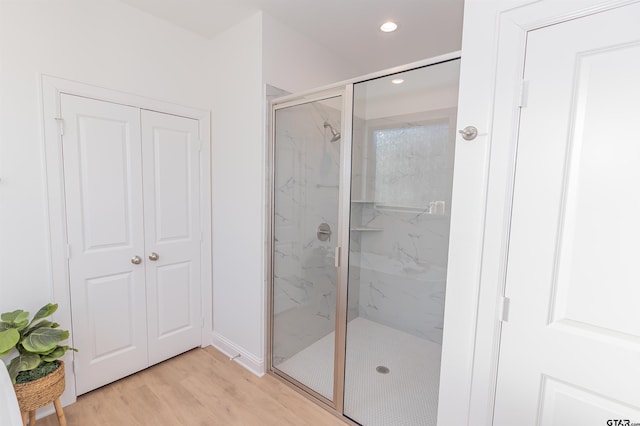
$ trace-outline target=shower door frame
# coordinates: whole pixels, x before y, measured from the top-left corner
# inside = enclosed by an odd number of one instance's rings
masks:
[[[267,269],[268,287],[267,310],[268,315],[267,328],[267,372],[279,377],[295,389],[315,402],[320,403],[331,412],[345,420],[343,413],[345,358],[346,352],[346,343],[349,237],[350,214],[352,123],[353,101],[353,84],[347,84],[340,87],[322,91],[316,91],[308,96],[299,96],[292,100],[274,100],[270,105],[269,172],[268,184],[269,190],[268,221],[268,256]],[[336,277],[336,307],[333,388],[333,401],[329,399],[285,373],[279,370],[273,365],[274,299],[274,281],[273,277],[274,267],[275,195],[275,180],[276,110],[297,106],[338,97],[342,97],[339,184],[337,220],[338,224],[336,251],[338,263]]]
[[[373,73],[272,100],[270,104],[267,188],[267,260],[266,264],[267,284],[266,312],[268,316],[266,323],[266,357],[267,361],[266,373],[277,377],[290,387],[336,416],[348,424],[359,425],[344,414],[344,390],[345,376],[348,287],[351,192],[352,140],[353,120],[353,92],[355,84],[411,70],[463,58],[460,51],[454,51],[449,53]],[[334,368],[334,383],[333,402],[282,372],[276,370],[272,365],[273,333],[273,277],[275,182],[275,110],[303,104],[336,96],[343,95],[341,158],[339,188],[339,215],[338,246],[341,247],[339,258],[340,264],[337,275],[337,287]],[[466,347],[467,343],[465,334],[461,332],[459,336],[448,336],[446,346],[443,342],[442,354],[461,353],[459,346]],[[452,399],[452,389],[462,390],[463,386],[449,383],[446,395],[447,401],[443,404],[442,391],[442,369],[441,371],[438,410],[440,416],[442,406],[457,408],[457,399]],[[456,365],[455,370],[457,375],[461,369],[470,374],[470,365]],[[455,311],[450,300],[445,306],[445,311]],[[473,347],[468,351],[463,351],[466,357],[473,357]],[[475,322],[471,333],[475,336]],[[447,288],[451,284],[447,278]],[[457,310],[461,314],[465,313]]]

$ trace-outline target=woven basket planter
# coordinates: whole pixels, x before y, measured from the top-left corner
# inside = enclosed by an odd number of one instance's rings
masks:
[[[63,394],[65,387],[64,363],[61,361],[56,361],[60,366],[53,372],[44,377],[30,382],[19,384],[13,384],[21,412],[30,412],[53,402]]]

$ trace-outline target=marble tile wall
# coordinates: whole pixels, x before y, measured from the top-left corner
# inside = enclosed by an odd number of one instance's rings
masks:
[[[432,214],[420,211],[406,211],[370,204],[362,206],[364,223],[368,227],[381,230],[353,232],[359,234],[361,251],[358,258],[354,258],[353,267],[358,267],[359,277],[359,316],[438,343],[442,343],[442,335],[448,243],[449,216]]]
[[[334,251],[338,227],[339,165],[340,142],[330,142],[330,132],[322,126],[327,119],[336,129],[340,128],[340,105],[312,103],[278,110],[276,120],[274,265],[274,330],[273,360],[277,365],[333,331],[335,327],[337,278],[334,266]],[[438,343],[442,343],[442,336],[449,228],[448,202],[443,213],[433,214],[426,205],[421,208],[385,204],[375,201],[375,152],[365,142],[369,133],[365,119],[355,118],[354,123],[354,137],[352,173],[352,189],[348,308],[348,320],[362,317]],[[436,195],[450,192],[450,177],[435,176],[439,186],[429,190]],[[329,241],[320,241],[315,234],[320,223],[327,223],[335,233]],[[421,160],[430,168],[428,156]],[[439,172],[452,173],[438,165]],[[435,161],[443,162],[440,155]],[[446,155],[453,158],[452,151]]]
[[[384,172],[376,171],[376,152],[371,129],[410,127],[412,122],[393,119],[354,122],[353,177],[356,182],[352,196],[349,298],[359,300],[356,315],[437,343],[442,342],[447,260],[448,253],[450,196],[453,167],[453,137],[444,133],[442,141],[430,140],[422,144],[415,140],[405,143],[408,152],[387,156],[393,164],[384,164]],[[396,166],[400,182],[399,188],[383,191],[375,189],[384,180],[380,173],[387,173]],[[382,195],[395,192],[406,191],[396,200],[379,199]],[[442,210],[436,214],[429,201],[444,201]]]
[[[275,184],[274,311],[274,339],[273,358],[276,365],[333,331],[335,327],[337,270],[334,266],[334,250],[336,243],[338,224],[339,165],[340,141],[330,143],[331,133],[323,125],[326,120],[338,131],[341,127],[340,98],[335,102],[316,102],[278,110],[276,116]],[[328,241],[320,241],[316,234],[318,226],[326,222],[334,233]]]

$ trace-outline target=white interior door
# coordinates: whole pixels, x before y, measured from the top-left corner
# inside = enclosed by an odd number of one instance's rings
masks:
[[[200,140],[197,120],[70,95],[61,95],[61,107],[65,130],[63,141],[69,263],[74,342],[79,351],[75,356],[77,394],[82,394],[197,346],[201,344],[200,249]]]
[[[63,141],[69,265],[74,344],[80,350],[75,356],[75,366],[77,393],[81,394],[142,369],[148,365],[144,263],[132,264],[134,256],[144,256],[143,211],[141,159],[140,109],[64,94],[61,97],[61,109],[65,127]]]
[[[505,297],[510,299],[509,319],[503,323],[494,418],[494,425],[588,425],[626,424],[606,421],[618,419],[640,422],[640,290],[638,269],[640,253],[640,134],[634,130],[640,119],[640,5],[638,3],[532,31],[528,34],[524,77],[528,84],[528,99],[521,113]]]
[[[200,248],[201,244],[199,190],[200,165],[199,160],[200,143],[197,120],[150,111],[142,110],[142,130],[144,187],[147,288],[150,363],[155,364],[201,344],[200,269]]]

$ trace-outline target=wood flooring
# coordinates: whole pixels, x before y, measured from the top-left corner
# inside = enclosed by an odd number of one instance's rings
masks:
[[[196,349],[79,397],[76,403],[64,408],[68,426],[92,426],[185,425],[189,426],[208,425],[240,425],[345,426],[344,422],[321,408],[283,383],[271,376],[257,377],[212,347]],[[37,426],[58,426],[55,414],[37,421]]]

